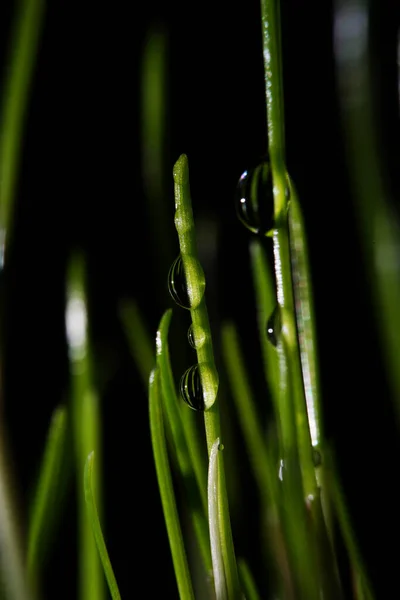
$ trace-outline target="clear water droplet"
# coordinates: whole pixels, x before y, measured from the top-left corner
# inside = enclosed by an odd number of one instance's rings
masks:
[[[279,305],[275,307],[275,308],[268,320],[266,330],[268,339],[272,345],[276,347],[278,344],[281,331],[281,313]]]
[[[219,451],[223,451],[224,449],[224,444],[220,443],[219,442],[218,449]]]
[[[240,178],[237,186],[236,199],[236,208],[237,216],[246,227],[254,233],[261,234],[267,234],[270,230],[274,228],[274,200],[271,168],[269,162],[265,161],[254,168],[244,171]]]
[[[204,397],[200,374],[199,365],[197,364],[186,370],[181,379],[180,384],[180,390],[182,398],[188,405],[191,408],[198,411],[205,411],[205,406]]]
[[[284,460],[282,459],[280,459],[279,464],[278,476],[280,481],[283,481],[283,475],[285,467]]]
[[[206,339],[206,334],[202,327],[198,325],[191,324],[188,330],[188,341],[192,348],[198,350],[203,346]]]
[[[202,363],[194,365],[185,371],[180,382],[180,390],[182,398],[192,409],[200,411],[205,411],[211,408],[216,398],[218,387],[218,379],[215,370],[211,369],[206,363]],[[202,382],[204,382],[204,389]]]
[[[176,303],[183,308],[190,309],[195,309],[200,303],[203,297],[205,288],[205,278],[203,270],[198,260],[191,256],[185,256],[185,260],[187,268],[190,274],[191,280],[196,283],[190,287],[187,284],[187,280],[185,272],[184,264],[180,253],[173,263],[169,271],[168,278],[168,286],[170,294]]]

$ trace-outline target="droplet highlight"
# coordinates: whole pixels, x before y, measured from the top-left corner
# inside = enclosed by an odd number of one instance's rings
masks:
[[[205,278],[203,270],[198,260],[191,255],[185,255],[185,260],[187,272],[185,274],[184,262],[180,253],[173,263],[169,271],[168,278],[168,286],[170,294],[176,303],[183,308],[190,309],[195,309],[200,303],[204,295],[205,287]]]
[[[188,330],[188,341],[191,347],[197,350],[201,348],[204,344],[206,339],[206,334],[202,327],[198,325],[191,324]]]
[[[181,379],[180,384],[180,392],[183,399],[190,408],[199,411],[205,411],[211,408],[215,401],[218,389],[218,379],[214,371],[207,364],[203,363],[201,365],[197,364],[186,370]]]
[[[252,232],[258,234],[268,234],[274,227],[274,201],[272,175],[270,163],[265,161],[261,163],[256,167],[245,171],[241,176],[238,182],[236,194],[236,209],[237,215],[241,222]]]
[[[268,320],[266,329],[267,337],[271,344],[275,347],[278,345],[282,326],[281,321],[281,313],[279,304],[274,310]]]

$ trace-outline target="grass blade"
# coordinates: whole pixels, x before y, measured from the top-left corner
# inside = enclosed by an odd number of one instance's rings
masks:
[[[28,538],[27,563],[28,575],[34,588],[37,589],[39,582],[40,572],[43,567],[43,557],[46,544],[50,534],[49,527],[49,517],[57,490],[65,448],[67,425],[67,408],[61,405],[54,412],[52,417],[41,467],[38,480],[29,523]]]
[[[262,600],[258,592],[253,576],[247,563],[244,559],[238,559],[238,566],[240,579],[245,599],[246,600]]]
[[[220,521],[220,512],[219,503],[220,493],[219,484],[220,480],[219,475],[219,454],[221,450],[220,445],[219,438],[217,438],[212,446],[209,460],[208,481],[208,508],[211,550],[216,600],[228,600],[228,596],[227,583],[225,578],[224,563],[221,534],[221,530],[223,525]]]
[[[183,418],[175,388],[169,356],[168,333],[173,310],[168,309],[161,319],[156,339],[157,353],[157,365],[159,369],[161,386],[167,422],[171,429],[173,443],[176,454],[178,467],[186,489],[188,499],[187,506],[194,522],[194,528],[196,533],[206,572],[212,571],[207,519],[207,480],[206,476],[207,468],[199,443],[197,431],[192,420]],[[201,510],[198,506],[198,498],[200,498]]]
[[[121,597],[109,557],[102,532],[94,495],[92,485],[92,476],[94,461],[94,452],[91,452],[88,456],[86,461],[84,473],[84,488],[87,513],[97,547],[103,567],[106,579],[107,580],[111,596],[113,600],[120,600]]]
[[[171,551],[180,598],[186,600],[194,599],[193,589],[178,515],[168,457],[163,420],[161,389],[158,367],[151,372],[149,384],[149,411],[151,436],[156,472],[164,515]]]
[[[220,437],[220,419],[219,404],[217,400],[219,378],[214,359],[211,331],[204,294],[205,284],[205,277],[198,259],[194,222],[191,202],[188,159],[186,155],[182,154],[174,165],[173,173],[175,193],[175,224],[179,239],[180,253],[184,271],[187,295],[189,300],[192,323],[195,339],[195,344],[204,405],[204,420],[208,452],[209,456],[215,440]],[[221,531],[223,538],[221,544],[224,555],[224,566],[229,598],[233,600],[241,596],[231,529],[223,461],[221,458],[219,471],[221,480],[219,490],[220,494],[219,503],[224,525]]]
[[[100,464],[101,448],[101,422],[98,398],[93,389],[91,374],[91,362],[90,347],[88,337],[88,322],[84,262],[82,256],[75,254],[71,259],[69,266],[67,281],[66,326],[70,360],[72,396],[72,420],[75,454],[78,497],[77,501],[78,505],[79,571],[78,583],[79,587],[79,593],[78,597],[82,600],[101,600],[104,596],[104,580],[102,568],[90,525],[87,520],[85,499],[82,487],[82,474],[88,454],[94,450]],[[100,475],[100,468],[96,472],[97,479],[95,488],[97,496],[96,503],[101,516]]]
[[[130,350],[139,372],[143,385],[147,387],[150,374],[155,362],[154,343],[145,326],[145,321],[136,302],[132,300],[127,300],[121,303],[120,310],[120,315],[128,341]]]

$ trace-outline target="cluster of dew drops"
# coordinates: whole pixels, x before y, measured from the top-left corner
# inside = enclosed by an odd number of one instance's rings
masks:
[[[257,167],[244,171],[239,179],[236,192],[236,212],[239,219],[251,232],[260,235],[267,235],[274,227],[274,203],[271,168],[269,162],[263,161]],[[180,392],[183,399],[190,408],[199,411],[205,411],[204,393],[202,388],[199,365],[195,364],[186,370],[180,381]],[[183,308],[191,310],[191,306],[182,258],[180,253],[171,266],[168,276],[168,285],[169,291],[176,304]],[[268,320],[266,328],[266,334],[272,345],[277,346],[279,340],[280,324],[280,313],[278,305]],[[188,331],[188,342],[196,350],[202,346],[206,339],[206,334],[201,327],[196,327],[192,324]]]

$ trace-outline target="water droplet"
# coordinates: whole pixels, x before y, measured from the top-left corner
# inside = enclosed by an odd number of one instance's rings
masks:
[[[188,278],[192,285],[188,285],[183,260],[180,254],[173,263],[169,271],[168,278],[168,285],[169,291],[172,297],[179,306],[188,309],[195,309],[200,303],[203,297],[205,288],[205,278],[203,270],[198,260],[192,256],[186,255],[185,261],[188,274]]]
[[[223,451],[224,449],[224,444],[220,443],[219,442],[218,449],[219,451]]]
[[[236,205],[236,209],[238,217],[247,228],[254,233],[267,234],[270,230],[274,228],[274,202],[272,176],[271,170],[269,162],[262,162],[255,168],[244,171],[240,178],[237,186]]]
[[[278,476],[280,481],[283,481],[283,473],[285,468],[284,461],[283,459],[280,459],[279,464]]]
[[[215,371],[203,362],[201,365],[197,364],[186,370],[181,379],[180,384],[180,390],[182,398],[192,409],[200,411],[208,410],[213,404],[216,398],[218,387],[218,381],[216,378]],[[205,392],[202,384],[202,380],[204,382]]]
[[[312,451],[312,458],[314,466],[315,467],[317,467],[321,465],[322,463],[322,457],[320,451],[315,448],[313,448]]]
[[[267,330],[267,336],[272,345],[276,347],[278,345],[281,328],[281,312],[278,304],[274,310],[268,320],[267,325],[266,332]]]
[[[206,339],[206,334],[202,327],[198,325],[191,324],[188,330],[188,339],[189,343],[193,348],[197,350],[203,346]]]

